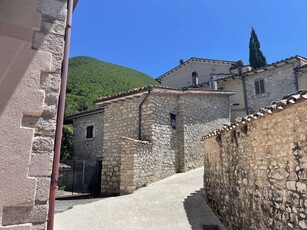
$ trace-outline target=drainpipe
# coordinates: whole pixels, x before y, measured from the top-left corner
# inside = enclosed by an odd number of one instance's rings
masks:
[[[152,89],[151,87],[148,91],[148,93],[142,101],[139,106],[139,114],[138,129],[138,136],[139,138],[137,139],[141,140],[142,132],[142,128],[141,124],[142,120],[142,106],[149,96],[152,90]]]
[[[58,179],[58,172],[59,166],[61,145],[62,133],[64,119],[64,115],[66,94],[66,90],[68,69],[69,56],[70,44],[71,32],[72,16],[74,0],[68,0],[67,5],[67,18],[65,35],[64,54],[62,65],[61,78],[61,86],[60,91],[58,108],[56,125],[56,129],[54,151],[54,155],[52,171],[51,180],[50,192],[49,203],[49,207],[47,229],[49,230],[53,230],[54,226],[54,215],[55,203],[56,191]]]
[[[296,64],[292,63],[294,72],[294,82],[296,90],[297,92],[299,90],[298,77],[299,72],[297,70],[295,67],[295,65]]]
[[[246,85],[245,76],[243,76],[241,77],[243,88],[244,100],[245,110],[247,115],[249,114],[248,105],[247,94],[246,89]]]

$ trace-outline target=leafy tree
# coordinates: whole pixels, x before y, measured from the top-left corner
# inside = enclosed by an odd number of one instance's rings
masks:
[[[73,129],[71,125],[64,125],[63,128],[62,136],[61,153],[61,160],[68,160],[72,158],[72,151],[73,147],[72,143]]]
[[[257,35],[253,27],[252,28],[251,35],[249,43],[249,59],[250,65],[254,68],[259,68],[263,67],[267,65],[266,59],[263,54],[260,48],[260,43],[258,39]]]

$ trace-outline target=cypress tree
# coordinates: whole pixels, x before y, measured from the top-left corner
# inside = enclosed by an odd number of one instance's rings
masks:
[[[251,35],[249,43],[249,59],[250,65],[254,68],[259,68],[263,67],[267,65],[266,59],[263,54],[260,48],[260,43],[258,39],[257,35],[253,27],[252,28]]]

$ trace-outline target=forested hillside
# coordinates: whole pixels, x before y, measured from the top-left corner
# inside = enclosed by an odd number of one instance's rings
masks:
[[[101,61],[94,58],[83,56],[70,58],[67,87],[66,106],[65,116],[73,114],[79,111],[91,109],[95,107],[94,101],[101,97],[115,94],[122,91],[126,91],[130,89],[148,85],[154,85],[159,84],[154,79],[147,75],[132,69],[125,67]]]

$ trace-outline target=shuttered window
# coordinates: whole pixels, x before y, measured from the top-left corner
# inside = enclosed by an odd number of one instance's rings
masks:
[[[255,95],[265,94],[263,93],[265,93],[265,89],[264,80],[262,79],[254,82],[255,90]]]

